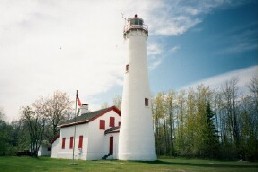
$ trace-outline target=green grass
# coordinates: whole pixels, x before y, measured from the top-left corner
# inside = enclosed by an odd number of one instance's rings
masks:
[[[27,157],[0,157],[0,172],[9,172],[19,171],[23,172],[38,171],[68,172],[79,171],[94,171],[99,172],[112,171],[116,172],[133,171],[133,172],[137,171],[144,172],[155,171],[159,172],[163,171],[168,172],[194,172],[198,171],[217,172],[238,172],[242,171],[247,172],[258,171],[258,163],[254,163],[239,161],[217,161],[194,159],[160,159],[154,162],[123,161],[114,160],[84,161],[80,160],[76,160],[77,165],[71,165],[72,161],[71,160],[57,159],[52,159],[48,157],[35,158]]]

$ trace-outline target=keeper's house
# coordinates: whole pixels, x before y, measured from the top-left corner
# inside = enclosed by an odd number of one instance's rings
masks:
[[[74,119],[68,121],[60,125],[60,135],[52,141],[51,158],[58,158],[73,159],[73,149],[74,151],[74,158],[84,160],[114,159],[118,159],[118,148],[119,134],[121,122],[121,112],[117,107],[113,106],[108,108],[93,112],[88,112],[88,104],[83,104],[81,108],[81,115]],[[75,142],[74,139],[74,134],[75,136]]]

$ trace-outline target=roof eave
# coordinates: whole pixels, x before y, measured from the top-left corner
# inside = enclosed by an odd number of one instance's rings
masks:
[[[64,128],[76,125],[87,123],[90,121],[88,120],[84,120],[82,121],[78,121],[66,124],[64,124],[57,127],[61,128]]]

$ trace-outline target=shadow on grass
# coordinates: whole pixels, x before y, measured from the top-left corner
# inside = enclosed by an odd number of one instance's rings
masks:
[[[197,163],[189,163],[181,162],[183,163],[177,162],[170,162],[159,160],[155,160],[157,161],[133,161],[135,162],[148,164],[152,164],[163,165],[161,164],[168,165],[179,165],[194,166],[205,167],[222,168],[258,168],[258,165],[248,164],[244,165],[246,164],[227,164],[213,163],[207,164],[199,163],[201,164]]]

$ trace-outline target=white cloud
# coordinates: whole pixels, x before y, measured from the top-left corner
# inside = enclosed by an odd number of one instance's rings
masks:
[[[183,16],[177,16],[177,17],[169,19],[169,20],[160,21],[160,22],[156,24],[160,27],[155,30],[155,34],[160,35],[180,35],[184,33],[189,29],[194,26],[200,23],[202,21],[198,18],[193,19]],[[163,25],[166,25],[164,28]]]
[[[0,5],[0,11],[4,11],[5,15],[0,18],[1,23],[0,28],[0,59],[1,57],[0,72],[5,75],[0,75],[0,105],[4,107],[8,120],[16,119],[20,106],[26,105],[30,104],[41,95],[46,96],[51,94],[56,90],[66,91],[72,98],[78,88],[81,99],[91,101],[87,97],[103,93],[116,85],[121,85],[123,73],[124,51],[122,34],[123,22],[120,15],[119,3],[102,3],[98,2],[92,3],[77,1],[72,3],[55,1],[55,4],[51,4],[51,1],[25,1],[27,2],[6,1]]]
[[[148,60],[148,64],[149,64],[148,66],[149,70],[153,70],[157,68],[162,62],[164,58],[163,59],[162,52],[163,54],[163,49],[160,44],[156,43],[150,43],[147,48]]]
[[[219,52],[219,54],[236,53],[240,53],[249,51],[257,49],[256,50],[258,49],[258,44],[253,43],[241,42],[243,43],[238,43],[232,46],[228,47],[225,49]]]
[[[149,10],[146,16],[146,20],[148,24],[151,29],[151,34],[158,35],[180,35],[186,32],[186,31],[202,22],[203,15],[208,13],[214,9],[223,5],[226,3],[225,1],[217,0],[198,1],[180,0],[174,0],[176,1],[167,2],[167,4],[163,1],[157,5],[155,9]],[[152,2],[150,0],[150,5]],[[152,7],[153,8],[154,4]]]
[[[148,55],[155,55],[160,54],[164,51],[163,50],[160,45],[156,43],[151,43],[153,44],[148,44],[147,51]]]
[[[148,68],[151,70],[154,70],[156,68],[162,63],[163,59],[164,58],[158,58],[154,60],[150,63],[150,64]]]
[[[171,36],[180,35],[188,31],[189,29],[194,27],[201,23],[205,15],[211,12],[217,8],[233,8],[248,2],[243,0],[236,2],[232,0],[196,0],[182,0],[164,1],[160,1],[150,0],[148,1],[141,1],[137,3],[134,1],[132,1],[134,5],[132,6],[134,9],[138,9],[144,5],[145,9],[149,8],[150,10],[144,11],[144,17],[146,21],[151,29],[150,34],[157,35]]]
[[[172,47],[170,51],[173,53],[174,53],[181,49],[181,46],[177,45],[173,47]]]
[[[221,50],[216,53],[219,54],[229,54],[246,52],[258,49],[258,46],[256,38],[258,34],[258,31],[254,28],[257,28],[258,24],[258,22],[254,22],[249,25],[242,26],[233,28],[229,33],[225,33],[228,38],[228,39],[221,43],[224,43],[225,41],[225,47]],[[225,35],[222,36],[225,37]]]
[[[237,78],[238,80],[238,85],[244,92],[250,82],[251,78],[256,77],[258,77],[258,65],[242,69],[232,71],[219,75],[201,80],[188,85],[181,88],[182,89],[186,89],[190,87],[193,88],[198,88],[196,87],[202,84],[208,86],[213,89],[216,89],[221,87],[225,82],[234,78]]]

